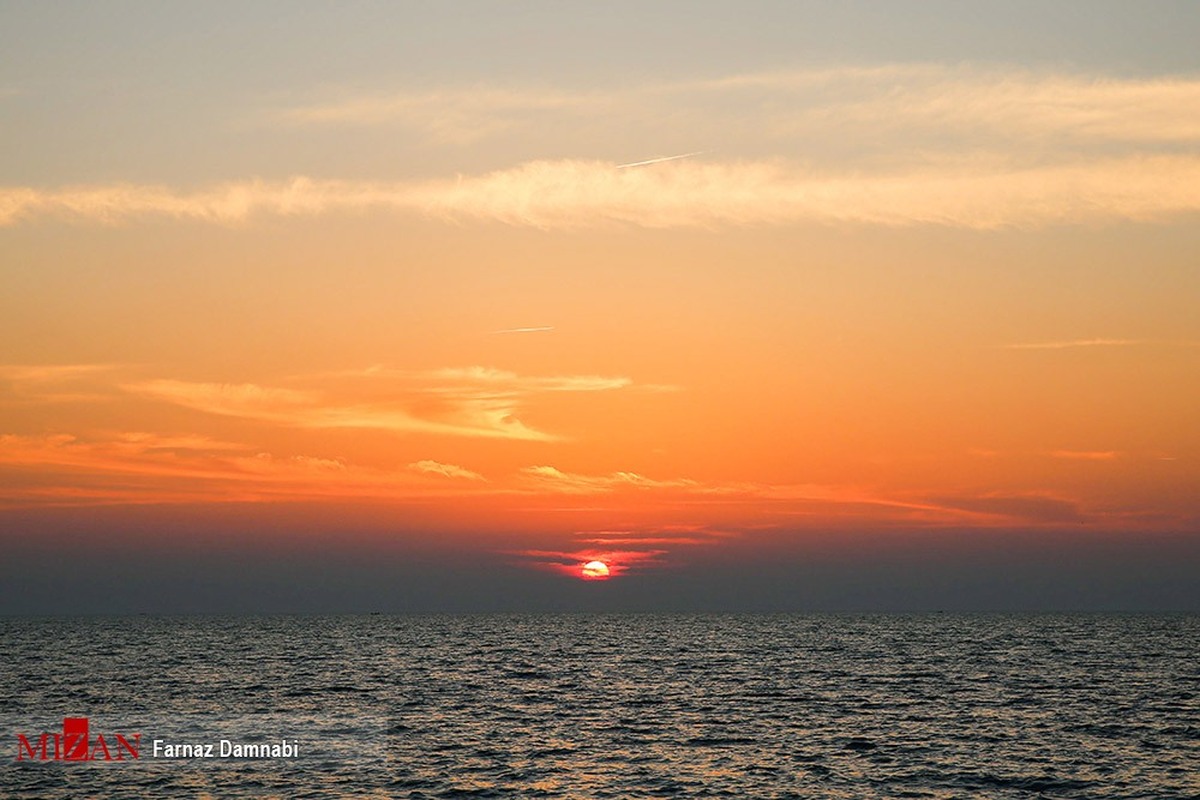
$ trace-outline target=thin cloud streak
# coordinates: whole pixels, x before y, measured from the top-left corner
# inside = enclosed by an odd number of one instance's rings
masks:
[[[538,488],[547,491],[575,494],[586,494],[607,492],[619,489],[676,489],[699,488],[699,483],[685,479],[661,480],[651,479],[633,472],[621,471],[601,476],[593,476],[564,472],[552,466],[539,465],[524,468],[520,471],[530,478]]]
[[[1070,224],[1104,220],[1157,221],[1200,211],[1200,156],[1162,155],[1110,158],[1059,165],[1019,167],[971,161],[889,173],[833,175],[775,161],[712,163],[673,161],[652,170],[618,170],[610,163],[595,161],[538,161],[478,176],[453,180],[393,184],[296,178],[279,184],[253,180],[194,192],[128,185],[43,191],[29,188],[0,189],[0,226],[49,217],[113,224],[158,217],[231,225],[248,223],[259,215],[308,216],[335,213],[385,212],[422,215],[454,222],[473,220],[547,229],[578,229],[615,224],[654,228],[814,224],[848,224],[899,227],[931,225],[979,230]]]
[[[1098,338],[1088,339],[1064,340],[1027,343],[1019,343],[1003,345],[1004,349],[1033,350],[1056,350],[1078,348],[1107,347],[1127,347],[1149,345],[1181,347],[1200,347],[1200,342],[1184,340]]]
[[[942,140],[947,130],[973,140],[1020,139],[1018,143],[1042,148],[1052,140],[1157,144],[1200,140],[1200,79],[1188,75],[1138,79],[965,64],[902,63],[733,75],[709,80],[646,84],[614,90],[573,91],[561,88],[448,87],[434,91],[351,96],[269,112],[265,119],[287,125],[320,126],[397,126],[419,131],[435,142],[463,145],[499,135],[532,130],[549,119],[593,127],[611,121],[624,128],[642,124],[652,136],[654,120],[668,107],[673,127],[703,121],[706,132],[728,140],[753,138],[842,137],[866,130],[894,137]],[[746,115],[747,102],[756,112]],[[730,113],[731,103],[740,113]]]
[[[1022,494],[976,494],[946,495],[894,494],[851,486],[812,484],[706,483],[684,478],[652,479],[633,472],[617,472],[606,475],[589,475],[567,472],[545,465],[522,468],[521,473],[538,492],[568,495],[601,495],[632,491],[651,491],[684,507],[751,504],[781,517],[811,516],[828,524],[839,521],[893,525],[944,525],[991,526],[1016,520],[1023,523],[1092,522],[1073,500],[1035,492]]]
[[[528,333],[533,333],[550,332],[555,330],[554,326],[540,326],[538,327],[525,327],[497,330],[491,332],[491,335],[519,334]]]
[[[483,367],[467,367],[463,368],[445,368],[425,373],[430,380],[446,382],[456,385],[465,384],[499,388],[504,390],[520,392],[586,392],[614,390],[632,386],[630,378],[592,375],[566,376],[522,376],[509,371]]]
[[[266,122],[294,126],[371,126],[388,124],[417,129],[433,140],[458,146],[465,146],[528,126],[531,119],[544,119],[549,116],[576,115],[590,116],[613,108],[618,98],[609,94],[474,86],[469,88],[452,88],[423,92],[404,92],[337,99],[328,102],[271,111],[264,116]]]
[[[622,164],[617,165],[616,169],[624,169],[651,165],[683,159],[705,154],[710,151],[698,151],[677,155],[657,158],[641,161]]]
[[[643,569],[659,569],[669,566],[672,557],[699,548],[716,547],[742,537],[740,533],[716,529],[703,525],[669,525],[630,530],[596,530],[576,532],[577,541],[586,548],[563,551],[529,550],[505,553],[520,558],[525,565],[540,569],[547,569],[576,578],[581,577],[583,564],[597,559],[608,565],[611,577]]]
[[[1064,349],[1090,347],[1122,347],[1145,344],[1149,340],[1141,339],[1096,338],[1092,339],[1067,340],[1027,343],[1004,344],[1004,349],[1027,349],[1031,350],[1044,349]]]
[[[710,528],[700,525],[679,525],[675,526],[657,526],[643,530],[616,530],[579,531],[577,535],[582,543],[611,547],[617,546],[630,547],[683,547],[716,545],[740,537],[740,534]]]
[[[609,567],[609,577],[618,577],[631,571],[651,567],[661,566],[667,550],[644,550],[584,549],[568,551],[531,550],[509,551],[505,554],[519,559],[519,563],[538,569],[547,570],[575,578],[582,578],[582,566],[591,561],[598,560],[603,562]]]

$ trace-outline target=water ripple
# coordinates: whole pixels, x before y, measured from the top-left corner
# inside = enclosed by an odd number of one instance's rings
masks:
[[[13,754],[0,763],[0,788],[11,798],[146,796],[170,798],[278,797],[829,798],[1194,798],[1200,795],[1200,619],[1188,616],[475,616],[371,617],[0,619],[0,724]],[[87,715],[100,730],[143,732],[142,758],[136,762],[72,764],[15,762],[15,733],[53,731],[65,716]],[[172,760],[147,757],[148,739],[262,741],[282,736],[299,741],[303,754],[293,760]]]

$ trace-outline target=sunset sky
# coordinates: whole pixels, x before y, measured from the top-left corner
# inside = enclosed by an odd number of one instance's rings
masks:
[[[0,612],[627,609],[1200,609],[1200,7],[1193,3],[455,3],[123,3],[0,3]],[[583,563],[608,564],[608,579],[583,580]]]

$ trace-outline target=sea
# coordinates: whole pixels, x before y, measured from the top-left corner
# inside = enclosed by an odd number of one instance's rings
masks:
[[[154,616],[0,619],[0,797],[7,798],[1009,798],[1200,798],[1200,615],[650,615],[622,614],[379,616]]]

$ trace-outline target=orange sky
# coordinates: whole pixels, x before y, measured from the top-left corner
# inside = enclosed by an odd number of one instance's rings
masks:
[[[840,58],[727,63],[607,80],[603,69],[535,80],[520,71],[405,79],[402,72],[247,91],[216,75],[195,90],[207,109],[198,140],[151,114],[141,78],[114,76],[123,110],[104,134],[87,107],[70,113],[67,84],[15,76],[0,92],[0,111],[11,119],[41,95],[62,104],[54,123],[96,130],[91,146],[38,134],[50,118],[28,117],[17,132],[30,155],[1,186],[0,520],[56,532],[64,509],[103,509],[109,528],[154,508],[163,542],[209,507],[288,528],[316,507],[419,548],[467,549],[534,573],[606,559],[616,582],[734,554],[805,553],[821,536],[899,531],[1092,531],[1098,536],[1196,535],[1200,524],[1200,271],[1199,81],[1193,68],[1159,72],[1088,63],[911,60],[858,53]],[[162,140],[139,161],[139,144],[157,130]]]

